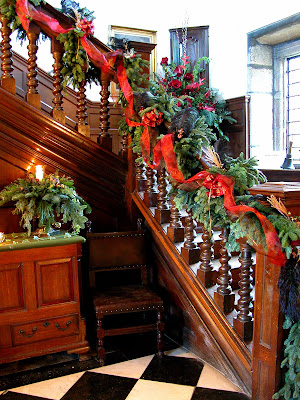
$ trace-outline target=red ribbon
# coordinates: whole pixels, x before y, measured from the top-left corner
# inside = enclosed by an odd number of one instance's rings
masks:
[[[133,91],[128,81],[125,67],[122,59],[117,67],[117,77],[122,91],[128,103],[125,112],[126,123],[130,126],[144,126],[144,130],[141,137],[141,144],[144,160],[152,169],[157,169],[163,158],[167,169],[174,180],[180,183],[187,183],[197,181],[198,184],[204,186],[209,189],[214,197],[224,195],[224,206],[229,215],[235,217],[239,217],[248,212],[254,213],[261,223],[265,236],[268,250],[267,254],[274,264],[279,265],[283,265],[286,260],[285,254],[283,254],[279,238],[275,229],[271,222],[254,208],[243,205],[236,205],[233,194],[234,182],[233,177],[218,174],[215,176],[206,171],[202,171],[185,181],[182,171],[179,170],[173,145],[173,134],[167,134],[157,143],[153,150],[154,158],[153,164],[150,163],[150,138],[148,126],[142,123],[130,120],[133,116]],[[21,22],[24,29],[28,31],[30,22],[29,17],[45,24],[51,28],[56,34],[66,33],[74,28],[65,29],[60,25],[58,21],[42,12],[36,10],[34,6],[28,4],[28,0],[16,0],[16,12]],[[87,38],[86,34],[80,38],[82,46],[95,66],[99,68],[104,72],[111,72],[112,69],[105,55],[98,50]],[[121,54],[120,50],[115,52],[109,53],[109,57],[113,58],[115,63],[117,56]],[[265,253],[262,245],[258,245],[260,251]]]
[[[36,10],[34,6],[28,3],[28,0],[16,0],[16,12],[24,29],[24,30],[28,31],[31,17],[33,20],[41,22],[50,27],[52,31],[58,34],[63,34],[69,32],[75,28],[70,28],[66,29],[61,26],[57,20],[47,15],[43,12]],[[80,42],[82,46],[92,61],[95,66],[99,68],[104,72],[111,72],[112,69],[105,55],[96,48],[91,41],[87,39],[87,35],[85,33],[84,36],[80,38]],[[115,51],[110,56],[115,58],[120,54],[120,51]]]
[[[57,20],[47,15],[42,12],[36,10],[34,6],[28,3],[28,0],[16,0],[16,12],[24,29],[28,32],[30,22],[30,18],[43,23],[50,27],[54,32],[59,34],[62,33],[66,33],[74,28],[66,29],[61,26]]]
[[[287,258],[283,253],[279,237],[272,223],[267,218],[254,208],[244,205],[236,205],[234,197],[234,178],[230,176],[218,174],[214,175],[206,171],[202,171],[185,181],[183,174],[179,169],[177,163],[173,145],[173,134],[166,135],[158,142],[153,151],[154,155],[154,163],[153,167],[157,167],[163,157],[167,169],[172,178],[179,183],[188,183],[196,181],[199,186],[204,186],[211,191],[214,197],[224,195],[224,206],[229,216],[235,218],[243,216],[250,211],[256,215],[260,222],[266,239],[267,251],[264,249],[263,245],[258,243],[252,245],[261,253],[266,254],[275,265],[283,266]]]

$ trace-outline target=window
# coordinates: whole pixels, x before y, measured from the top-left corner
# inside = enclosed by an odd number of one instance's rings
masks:
[[[296,164],[300,163],[300,86],[300,40],[288,42],[274,46],[274,109],[276,113],[274,111],[274,150],[287,150],[290,146],[290,142],[292,142],[292,153],[293,159]]]
[[[300,13],[249,33],[248,38],[248,89],[247,93],[250,97],[250,155],[259,159],[259,168],[280,168],[289,148],[289,143],[293,141],[292,154],[295,167],[300,167],[300,66]]]
[[[287,89],[286,112],[286,120],[287,146],[289,143],[293,143],[293,160],[300,162],[300,96],[300,55],[288,58],[287,59]]]

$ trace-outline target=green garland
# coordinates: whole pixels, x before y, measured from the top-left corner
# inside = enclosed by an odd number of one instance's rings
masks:
[[[300,399],[300,322],[293,323],[290,318],[286,317],[283,325],[283,329],[290,330],[287,338],[284,342],[285,347],[284,350],[284,359],[281,364],[281,368],[286,368],[285,381],[283,387],[277,392],[273,395],[273,399],[278,399],[282,396],[285,400],[289,400]]]
[[[84,36],[84,32],[76,25],[74,29],[66,33],[59,34],[57,38],[64,46],[64,53],[62,59],[63,66],[61,72],[63,79],[63,86],[73,85],[73,89],[77,88],[78,90],[83,80],[90,84],[93,82],[99,85],[100,83],[99,77],[101,72],[90,62],[86,53],[80,42],[80,38]],[[92,12],[85,7],[77,7],[76,12],[82,20],[84,18],[89,22],[94,20],[95,18]],[[74,7],[77,5],[74,1],[72,3]],[[74,9],[72,9],[72,13],[74,13]],[[63,9],[58,10],[63,12]]]
[[[0,0],[0,9],[1,13],[5,19],[7,19],[10,25],[10,27],[13,32],[17,29],[17,39],[18,39],[22,42],[26,39],[27,35],[26,36],[26,31],[24,30],[20,21],[16,13],[16,0]],[[30,0],[31,3],[35,6],[39,6],[41,3],[46,4],[46,0]],[[43,35],[43,40],[47,37]]]
[[[64,53],[62,59],[63,66],[61,71],[61,75],[63,79],[62,83],[64,87],[71,85],[74,89],[79,87],[82,81],[86,80],[89,83],[95,82],[96,84],[100,83],[99,78],[100,72],[93,64],[89,62],[87,55],[80,43],[80,39],[84,34],[82,30],[78,27],[73,28],[75,29],[63,34],[59,34],[57,38],[64,46]],[[16,12],[16,0],[0,0],[0,6],[1,14],[9,21],[12,31],[17,30],[17,38],[22,42],[26,39],[27,35],[21,24]],[[78,7],[76,11],[81,17],[91,21],[94,19],[93,12],[89,11],[86,7]],[[38,6],[43,3],[46,4],[46,0],[29,0],[34,6]],[[42,40],[46,40],[46,37],[42,32]],[[62,8],[58,10],[62,12]],[[77,3],[71,3],[76,5]]]
[[[227,214],[224,207],[224,197],[209,198],[207,189],[203,186],[199,188],[188,192],[179,188],[173,188],[174,198],[175,203],[178,209],[189,209],[193,211],[193,218],[202,223],[207,230],[211,230],[212,227],[216,226],[221,228],[226,227],[230,227],[230,232],[226,247],[230,251],[239,251],[239,244],[235,241],[240,238],[247,237],[250,245],[254,243],[260,243],[265,247],[266,245],[261,225],[257,218],[253,213],[249,213],[241,218],[233,220]],[[245,204],[257,210],[271,221],[278,234],[283,251],[285,252],[288,259],[292,252],[291,242],[300,239],[300,228],[296,222],[288,219],[279,213],[276,209],[261,203],[255,198],[249,194],[248,188],[266,181],[265,176],[256,167],[258,162],[253,158],[245,160],[242,153],[237,159],[227,157],[222,170],[214,166],[207,171],[213,174],[220,174],[232,176],[235,181],[234,190],[235,200],[237,205]]]
[[[100,76],[99,70],[91,63],[90,63],[87,55],[80,43],[80,39],[83,35],[82,31],[77,28],[64,34],[59,34],[57,38],[64,46],[64,53],[62,59],[63,66],[61,70],[61,75],[63,78],[63,85],[66,89],[66,86],[71,85],[73,89],[77,88],[77,90],[85,79],[87,83],[93,83],[100,84],[99,76]]]

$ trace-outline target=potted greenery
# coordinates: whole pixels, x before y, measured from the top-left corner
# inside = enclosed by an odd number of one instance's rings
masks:
[[[91,208],[77,193],[74,187],[73,181],[70,177],[60,176],[57,173],[46,175],[41,179],[37,179],[32,173],[28,173],[25,178],[19,178],[4,188],[0,193],[0,207],[10,201],[15,201],[15,208],[12,214],[21,214],[20,225],[27,230],[29,236],[31,235],[33,222],[38,222],[38,227],[44,227],[45,234],[49,232],[53,223],[61,221],[62,223],[72,222],[72,232],[79,233],[80,229],[83,229],[88,219],[84,214],[91,212]]]

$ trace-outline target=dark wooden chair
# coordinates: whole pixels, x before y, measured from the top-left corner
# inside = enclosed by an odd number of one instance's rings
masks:
[[[163,346],[162,333],[165,327],[162,321],[163,307],[163,300],[148,286],[148,275],[146,259],[146,243],[144,231],[129,231],[127,232],[105,233],[88,233],[87,237],[89,253],[89,264],[90,286],[93,291],[93,302],[97,325],[97,351],[100,364],[104,366],[105,358],[104,336],[109,336],[157,331],[157,353],[160,358],[163,354]],[[119,326],[118,323],[121,318],[117,318],[117,325],[107,327],[103,317],[131,313],[140,313],[143,318],[135,318],[138,314],[134,314],[130,325]],[[139,278],[139,282],[131,282],[127,277],[129,271],[136,272],[134,279]],[[156,321],[147,320],[147,314],[151,311],[156,313]],[[113,275],[113,271],[118,274]]]

